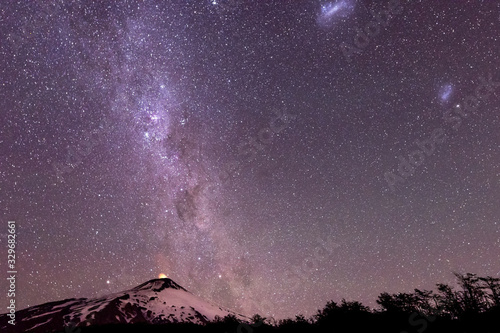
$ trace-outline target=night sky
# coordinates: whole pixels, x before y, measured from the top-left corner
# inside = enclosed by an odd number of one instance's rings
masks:
[[[163,273],[193,293],[247,315],[258,313],[280,319],[300,313],[310,315],[330,300],[357,300],[373,307],[379,293],[434,289],[436,283],[454,283],[453,272],[500,276],[500,5],[496,0],[417,1],[312,0],[294,1],[207,0],[131,1],[50,1],[2,1],[0,8],[0,150],[2,245],[6,242],[7,220],[17,221],[17,309],[64,298],[93,297],[128,289]]]

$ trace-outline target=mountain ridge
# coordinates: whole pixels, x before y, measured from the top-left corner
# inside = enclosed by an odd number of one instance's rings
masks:
[[[45,303],[27,308],[16,312],[16,325],[7,324],[8,319],[7,314],[0,314],[0,331],[5,333],[22,331],[38,333],[55,332],[63,332],[65,327],[82,327],[95,325],[144,323],[151,324],[186,323],[205,324],[215,320],[217,316],[222,318],[228,315],[233,315],[240,320],[249,321],[247,317],[225,308],[216,305],[193,294],[169,278],[150,280],[130,289],[95,298],[73,298]]]

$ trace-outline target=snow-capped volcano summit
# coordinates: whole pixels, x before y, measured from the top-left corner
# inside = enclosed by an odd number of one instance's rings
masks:
[[[216,316],[223,317],[231,314],[243,321],[248,321],[248,318],[208,302],[191,293],[169,278],[151,280],[129,290],[112,294],[102,297],[91,299],[83,298],[66,300],[42,304],[21,310],[16,312],[16,326],[7,323],[8,318],[6,314],[0,315],[0,332],[62,332],[66,326],[78,327],[118,323],[149,323],[153,324],[187,322],[203,324],[214,320]]]
[[[146,282],[136,287],[131,289],[131,291],[150,291],[159,292],[168,288],[186,291],[188,291],[182,287],[169,278],[164,278],[162,279],[154,279]]]

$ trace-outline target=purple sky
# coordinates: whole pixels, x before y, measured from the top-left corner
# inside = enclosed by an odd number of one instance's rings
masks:
[[[70,297],[92,297],[132,287],[163,273],[197,295],[248,315],[256,313],[280,318],[301,313],[310,315],[330,300],[358,300],[373,307],[379,293],[433,289],[436,283],[454,282],[453,271],[500,276],[500,151],[499,6],[492,1],[342,1],[338,11],[325,16],[321,8],[334,8],[336,1],[249,1],[243,0],[155,1],[54,1],[7,1],[0,9],[1,130],[0,199],[3,215],[2,245],[6,242],[7,220],[17,221],[17,300],[19,308]],[[453,87],[446,104],[442,102],[443,86]]]

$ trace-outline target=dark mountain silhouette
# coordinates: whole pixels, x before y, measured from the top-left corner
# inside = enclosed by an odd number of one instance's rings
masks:
[[[217,318],[232,315],[243,321],[248,320],[248,318],[203,300],[188,291],[170,279],[164,278],[151,280],[129,290],[112,294],[102,297],[90,299],[85,298],[71,299],[47,303],[27,308],[16,312],[16,326],[6,323],[9,319],[6,314],[0,315],[0,332],[4,333],[11,332],[32,332],[36,333],[63,332],[69,327],[76,328],[99,325],[118,324],[136,324],[140,323],[151,324],[182,323],[205,324]]]
[[[133,332],[150,333],[154,332],[245,333],[318,332],[357,333],[500,333],[500,278],[492,277],[480,277],[474,274],[455,274],[458,282],[456,287],[445,284],[437,284],[437,291],[415,289],[413,292],[391,294],[386,292],[380,294],[377,300],[378,309],[371,309],[359,302],[343,300],[339,303],[330,301],[312,317],[308,318],[300,314],[291,319],[276,320],[255,315],[251,319],[211,304],[190,293],[170,279],[158,279],[152,280],[126,291],[95,299],[71,299],[39,305],[19,311],[16,315],[18,322],[15,328],[7,326],[7,315],[0,315],[0,332],[36,332],[93,333],[116,332],[124,333]]]

